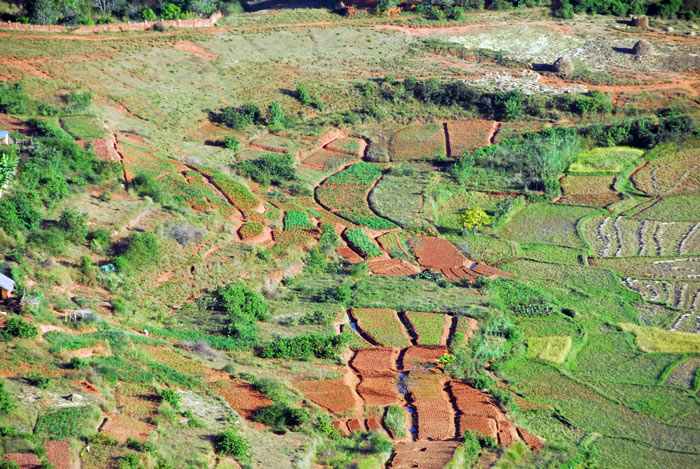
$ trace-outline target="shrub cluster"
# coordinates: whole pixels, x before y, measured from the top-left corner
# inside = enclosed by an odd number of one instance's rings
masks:
[[[226,287],[221,288],[218,292],[218,305],[228,314],[229,322],[226,331],[229,336],[234,339],[242,346],[253,346],[257,344],[258,338],[258,327],[256,323],[257,320],[264,320],[268,318],[268,309],[266,303],[260,294],[254,291],[246,285],[240,282],[237,282]]]
[[[295,158],[289,154],[266,153],[256,159],[241,162],[237,166],[242,175],[259,183],[265,185],[272,183],[280,185],[298,180],[294,165]]]
[[[538,317],[549,316],[553,314],[557,311],[548,298],[536,290],[518,281],[505,278],[499,278],[488,283],[488,288],[503,304],[506,308],[516,316],[529,317]]]
[[[277,337],[261,351],[262,358],[310,358],[314,357],[319,358],[334,358],[349,339],[349,335],[342,334],[338,335],[332,334],[306,334],[289,338]]]
[[[304,408],[292,406],[285,403],[276,403],[261,409],[254,415],[253,419],[266,425],[274,429],[281,430],[296,430],[310,420],[310,411]]]

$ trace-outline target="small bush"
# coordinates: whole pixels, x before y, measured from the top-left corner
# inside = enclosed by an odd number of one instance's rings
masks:
[[[310,410],[303,408],[290,406],[284,403],[276,403],[261,409],[254,415],[253,419],[266,425],[279,430],[296,430],[310,420]]]
[[[168,402],[174,409],[178,410],[180,406],[180,401],[181,397],[177,390],[169,389],[159,389],[158,393],[162,400]]]
[[[239,435],[235,428],[230,428],[220,433],[216,437],[215,449],[217,453],[230,455],[243,460],[247,459],[249,449],[248,444],[244,437]]]
[[[71,368],[78,370],[80,370],[85,369],[89,367],[89,362],[86,360],[82,358],[78,357],[72,357],[70,364]]]
[[[0,415],[6,414],[12,411],[16,406],[16,404],[13,398],[5,388],[5,382],[0,380]]]
[[[38,328],[33,324],[26,321],[22,318],[18,317],[13,317],[8,319],[5,326],[5,332],[13,337],[24,338],[35,338],[38,334]]]

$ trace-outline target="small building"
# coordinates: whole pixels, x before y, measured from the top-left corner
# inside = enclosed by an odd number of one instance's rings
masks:
[[[11,298],[15,287],[15,282],[10,278],[0,273],[0,296],[2,300],[6,299]]]
[[[10,145],[9,135],[9,132],[5,130],[0,130],[0,144]]]

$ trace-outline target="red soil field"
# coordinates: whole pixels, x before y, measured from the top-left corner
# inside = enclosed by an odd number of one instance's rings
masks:
[[[461,443],[458,441],[419,441],[415,442],[396,442],[394,445],[394,456],[387,466],[388,468],[397,469],[411,468],[432,469],[442,469],[452,458],[455,450]]]
[[[370,417],[366,419],[366,424],[368,431],[377,431],[382,430],[382,426],[378,419],[375,417]]]
[[[469,267],[473,262],[461,254],[451,242],[435,237],[421,237],[411,240],[411,248],[412,252],[417,258],[421,266],[433,270],[440,270],[446,268],[458,267],[465,266]]]
[[[457,381],[451,381],[448,386],[454,399],[455,406],[458,410],[458,431],[461,435],[467,430],[478,431],[498,439],[500,445],[507,446],[519,439],[518,428],[506,418],[490,396],[464,383]],[[536,448],[535,435],[528,434],[529,442],[525,442],[532,448]]]
[[[293,384],[306,398],[335,414],[342,414],[355,408],[355,399],[349,386],[345,383],[343,379],[337,379],[333,380],[316,380],[298,381]]]
[[[337,253],[344,258],[350,262],[354,264],[362,262],[363,258],[356,253],[350,248],[347,246],[341,246],[337,248]]]
[[[491,138],[497,129],[498,123],[494,121],[486,120],[470,120],[468,121],[449,121],[444,124],[447,128],[449,157],[458,157],[463,156],[466,152],[478,149],[491,143]]]
[[[481,263],[477,263],[471,270],[479,275],[483,275],[489,278],[505,277],[512,278],[514,277],[510,274],[501,270],[497,269]]]
[[[346,162],[350,159],[348,155],[334,151],[324,149],[320,149],[312,153],[302,161],[302,165],[303,165],[311,169],[320,170],[327,170],[340,165]]]
[[[142,441],[147,441],[149,432],[153,431],[157,428],[153,425],[133,418],[121,416],[109,416],[101,426],[100,431],[107,434],[115,437],[119,443],[124,444],[129,437]]]
[[[372,273],[379,275],[395,275],[399,276],[404,275],[414,275],[420,273],[421,269],[414,265],[400,258],[389,259],[375,258],[377,259],[372,259],[367,262],[369,268]]]
[[[364,430],[362,423],[359,419],[355,418],[351,419],[346,423],[350,432],[360,431]]]
[[[442,398],[435,399],[419,399],[411,404],[415,407],[418,421],[418,440],[435,439],[449,439],[454,438],[455,434],[454,420],[454,412],[450,403]]]
[[[403,361],[404,369],[409,370],[419,368],[420,363],[428,363],[435,364],[440,357],[449,352],[448,346],[438,345],[433,345],[431,346],[413,346],[407,348],[403,356]]]
[[[46,457],[53,465],[55,469],[72,469],[72,459],[70,451],[70,446],[69,442],[63,441],[46,441],[41,444],[47,449]]]
[[[390,348],[369,348],[358,350],[349,365],[360,375],[361,381],[357,387],[357,391],[367,405],[389,405],[400,401],[397,386],[398,380],[398,372],[395,367],[397,352]]]
[[[333,423],[333,427],[343,436],[349,436],[350,433],[348,429],[347,424],[345,421],[338,420]]]
[[[210,386],[215,390],[245,419],[250,419],[255,412],[261,408],[271,405],[273,402],[265,396],[259,391],[255,390],[249,383],[241,379],[231,379],[212,382]]]
[[[20,469],[41,469],[41,464],[39,460],[34,453],[7,453],[4,458],[19,465]]]

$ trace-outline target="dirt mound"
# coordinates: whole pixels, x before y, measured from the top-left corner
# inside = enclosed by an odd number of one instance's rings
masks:
[[[70,469],[73,467],[71,454],[70,451],[70,443],[66,441],[46,441],[41,444],[47,449],[46,457],[53,465],[55,469]]]
[[[349,386],[345,383],[343,379],[337,379],[333,380],[315,380],[299,381],[292,384],[301,391],[304,396],[313,402],[335,414],[342,414],[355,408],[355,398]]]
[[[451,460],[455,450],[460,445],[460,441],[421,441],[417,442],[395,442],[394,447],[395,454],[386,467],[394,469],[414,468],[418,467],[422,469],[442,469]]]
[[[101,426],[100,431],[107,434],[115,437],[119,443],[124,444],[129,437],[142,441],[146,441],[150,432],[156,429],[154,425],[132,418],[124,416],[109,416]]]
[[[437,237],[420,237],[410,241],[410,247],[412,252],[417,258],[421,266],[433,270],[449,269],[455,267],[470,266],[473,262],[459,252],[455,245],[450,242]]]

